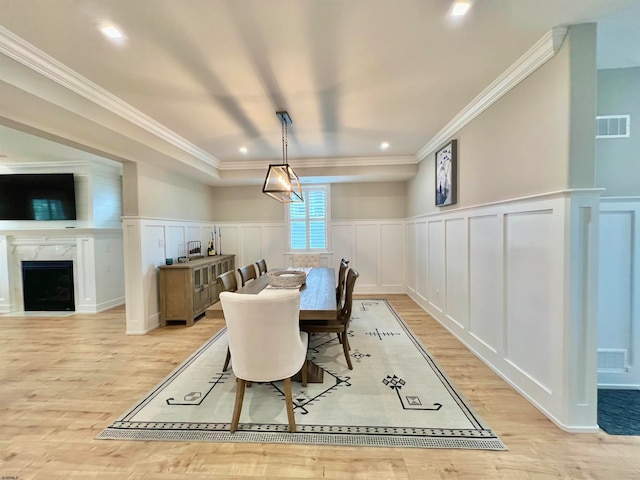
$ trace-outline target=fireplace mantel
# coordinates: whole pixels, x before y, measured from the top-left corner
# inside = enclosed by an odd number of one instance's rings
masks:
[[[49,261],[60,260],[73,260],[75,300],[76,312],[95,313],[124,303],[124,277],[121,229],[69,228],[60,229],[28,229],[0,230],[0,313],[19,312],[24,311],[21,272],[21,262],[37,260]]]

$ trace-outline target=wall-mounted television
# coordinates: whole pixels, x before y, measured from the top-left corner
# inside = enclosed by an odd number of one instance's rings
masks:
[[[26,220],[45,221],[76,220],[76,210],[74,177],[72,173],[54,174],[0,174],[0,220]]]

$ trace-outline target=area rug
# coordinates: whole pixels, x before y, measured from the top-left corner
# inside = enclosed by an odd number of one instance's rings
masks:
[[[98,435],[98,439],[229,442],[247,442],[334,445],[505,450],[504,444],[466,402],[402,319],[385,300],[355,300],[349,334],[353,371],[347,368],[342,347],[334,334],[317,334],[310,337],[309,359],[324,369],[323,383],[309,384],[306,388],[294,381],[293,388],[297,433],[289,433],[282,382],[255,384],[246,390],[238,432],[231,434],[229,428],[235,397],[235,378],[231,369],[222,371],[227,348],[226,330],[219,331],[155,388]]]
[[[640,435],[640,390],[598,389],[598,423],[600,428],[611,435],[621,435],[636,436]]]

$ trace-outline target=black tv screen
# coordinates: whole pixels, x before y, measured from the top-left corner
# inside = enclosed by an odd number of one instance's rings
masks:
[[[62,174],[8,174],[0,175],[0,220],[34,220],[38,221],[69,220],[76,220],[75,187],[73,173],[64,173]]]

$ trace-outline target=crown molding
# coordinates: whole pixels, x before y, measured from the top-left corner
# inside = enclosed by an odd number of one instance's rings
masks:
[[[335,158],[302,158],[287,162],[294,168],[318,168],[339,167],[352,166],[356,167],[396,165],[414,165],[418,163],[415,156],[397,156],[393,157],[357,157]],[[246,170],[265,169],[271,164],[282,163],[278,158],[270,161],[255,160],[233,161],[221,162],[220,170]]]
[[[549,31],[522,56],[476,97],[441,130],[415,155],[418,163],[435,151],[443,144],[485,110],[555,55],[560,49],[568,31],[568,27],[556,27]]]
[[[105,109],[138,127],[143,129],[177,148],[215,168],[219,168],[221,162],[216,158],[153,119],[81,75],[0,25],[0,52],[10,58],[76,94]]]

